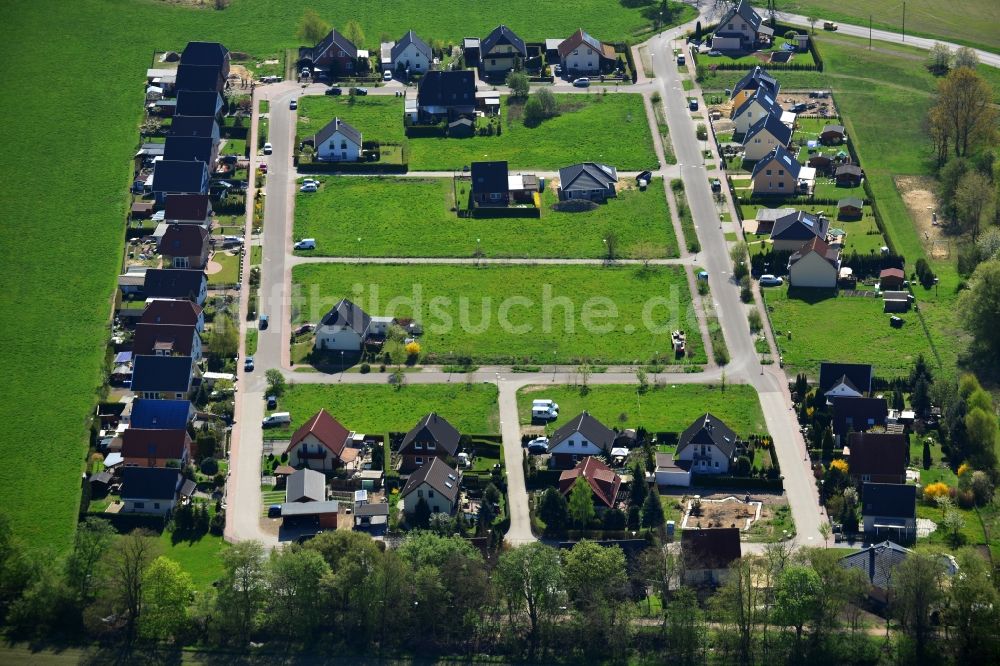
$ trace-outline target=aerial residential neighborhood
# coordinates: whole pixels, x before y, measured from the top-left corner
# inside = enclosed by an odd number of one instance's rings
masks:
[[[450,661],[504,663],[995,663],[1000,655],[1000,462],[1000,228],[998,138],[1000,18],[992,4],[764,2],[747,0],[544,3],[293,4],[262,0],[208,2],[17,4],[7,7],[8,159],[4,164],[8,295],[2,352],[9,375],[6,500],[0,511],[0,661],[194,661]],[[52,189],[50,145],[36,137],[54,112],[72,140],[73,175]]]

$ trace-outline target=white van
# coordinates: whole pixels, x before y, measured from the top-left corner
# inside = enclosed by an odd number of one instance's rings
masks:
[[[302,239],[294,244],[294,249],[299,250],[312,250],[316,248],[316,243],[315,239],[311,238]]]
[[[532,419],[545,420],[552,420],[558,418],[558,412],[550,407],[546,407],[532,406]]]
[[[532,408],[542,408],[549,409],[553,411],[558,412],[560,406],[553,401],[549,399],[537,399],[532,402]]]
[[[277,412],[265,417],[262,421],[262,427],[267,428],[285,425],[289,425],[291,421],[290,414],[289,412]]]

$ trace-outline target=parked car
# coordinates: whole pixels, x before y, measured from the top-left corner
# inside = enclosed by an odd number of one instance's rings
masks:
[[[304,183],[300,188],[300,192],[318,192],[318,186],[314,183]]]
[[[791,112],[800,113],[806,110],[809,106],[805,103],[797,103],[790,108]]]
[[[266,428],[285,425],[289,425],[291,423],[290,412],[276,412],[265,417],[262,421],[262,427]]]
[[[368,89],[363,87],[357,87],[355,88],[351,88],[350,92],[354,95],[360,96],[364,96],[368,94]]]
[[[268,410],[273,410],[277,408],[277,397],[273,395],[271,396],[267,396],[266,401],[266,405]]]
[[[307,239],[302,239],[294,244],[293,248],[297,250],[311,250],[316,248],[316,243],[315,239],[311,238],[305,238]]]
[[[722,55],[721,51],[714,49],[712,49],[708,51],[707,55],[711,56],[712,57],[717,57]]]
[[[582,88],[589,87],[590,83],[590,79],[586,77],[582,77],[577,79],[573,81],[573,86]]]
[[[391,71],[387,69],[383,73],[383,81],[387,82],[392,80],[393,76]]]
[[[697,111],[699,107],[697,98],[691,97],[693,98],[689,98],[688,103],[689,109],[692,111]]]
[[[268,507],[268,518],[277,518],[281,516],[281,510],[282,508],[280,504],[273,504]]]
[[[296,110],[297,108],[297,101],[296,99],[292,99],[289,104],[289,109],[292,110]]]
[[[527,447],[529,455],[540,455],[548,452],[548,445],[549,441],[547,437],[540,437],[530,441]]]
[[[834,22],[830,21],[824,21],[823,30],[834,31],[838,30],[838,24]]]
[[[310,332],[315,329],[315,325],[311,324],[303,324],[295,330],[295,335],[302,335]]]
[[[759,282],[761,287],[772,286],[779,286],[783,284],[783,279],[770,274],[765,274],[760,277]]]
[[[268,155],[272,154],[273,148],[271,143],[269,142],[268,142],[264,144],[263,151],[265,155]]]
[[[686,63],[686,59],[684,55],[680,54],[679,56],[678,54],[676,61],[678,66],[684,66]]]
[[[721,192],[721,182],[719,178],[715,178],[711,180],[711,188],[712,192]]]
[[[553,68],[553,74],[558,77],[562,74],[562,68],[560,64],[556,64]]]
[[[261,314],[259,318],[259,324],[258,326],[259,330],[266,330],[269,325],[269,316],[265,314]]]
[[[245,359],[244,366],[245,371],[250,372],[254,370],[254,360],[253,356],[249,356]]]
[[[324,91],[326,95],[337,96],[342,95],[343,91],[342,88],[333,86]]]

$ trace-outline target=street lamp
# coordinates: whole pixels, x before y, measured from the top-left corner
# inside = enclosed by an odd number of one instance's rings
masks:
[[[345,372],[344,350],[341,350],[340,355],[341,353],[341,368],[340,381],[342,381],[344,370]]]
[[[360,263],[361,247],[361,241],[362,241],[361,237],[357,237],[358,245],[358,263]]]
[[[555,382],[557,366],[556,365],[556,361],[557,351],[553,349],[553,369],[552,382]]]

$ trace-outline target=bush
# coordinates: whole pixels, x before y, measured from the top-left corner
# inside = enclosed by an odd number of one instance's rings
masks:
[[[219,469],[219,465],[217,460],[210,457],[205,457],[200,464],[200,471],[207,476],[212,476],[218,473]]]
[[[755,333],[763,329],[762,323],[762,319],[758,310],[754,309],[755,310],[751,310],[748,316],[748,320],[751,332]]]
[[[950,489],[948,485],[942,482],[936,482],[925,487],[923,491],[924,500],[930,503],[935,503],[938,498],[942,497],[946,497],[950,495]]]
[[[740,280],[740,297],[742,302],[747,303],[752,302],[753,298],[751,285],[751,281],[748,275],[744,275]]]
[[[365,374],[369,373],[371,371],[371,367],[370,364],[366,363],[362,363],[359,368],[360,373]]]

